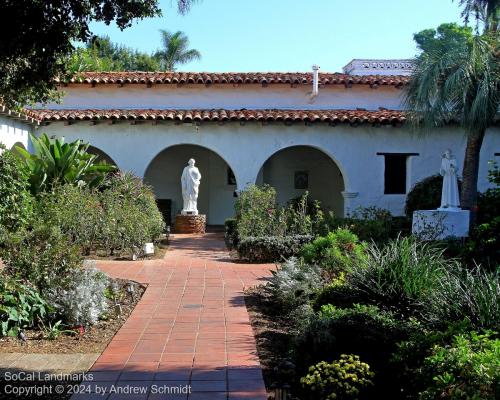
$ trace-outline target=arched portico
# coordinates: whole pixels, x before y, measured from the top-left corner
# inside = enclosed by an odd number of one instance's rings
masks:
[[[309,192],[311,199],[320,201],[323,208],[328,211],[332,211],[339,216],[344,215],[344,199],[342,193],[345,188],[344,177],[338,165],[324,152],[311,146],[300,145],[287,147],[276,152],[266,160],[261,169],[256,180],[257,184],[268,184],[276,188],[278,201],[283,204],[302,195],[305,191]]]
[[[160,203],[170,204],[170,222],[182,208],[182,198],[180,178],[183,170],[190,158],[194,158],[202,176],[199,192],[198,203],[199,213],[207,215],[207,223],[211,225],[222,225],[226,219],[234,215],[234,208],[236,181],[233,171],[226,161],[219,155],[206,147],[190,144],[180,144],[168,147],[155,156],[147,167],[144,177],[144,181],[153,187],[156,196]]]

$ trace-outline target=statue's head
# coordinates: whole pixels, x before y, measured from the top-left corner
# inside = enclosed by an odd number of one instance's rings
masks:
[[[191,159],[189,159],[188,163],[190,166],[194,166],[195,165],[195,161],[192,157]]]
[[[444,154],[444,158],[445,156],[447,159],[451,159],[452,157],[452,153],[451,149],[447,149]]]

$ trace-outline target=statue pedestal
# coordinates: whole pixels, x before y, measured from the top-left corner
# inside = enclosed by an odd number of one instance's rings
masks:
[[[422,210],[413,212],[412,229],[412,233],[420,238],[424,240],[441,240],[453,237],[457,238],[468,237],[469,231],[470,211],[459,209],[449,210],[439,209],[437,210]]]
[[[206,215],[186,215],[178,214],[175,218],[174,233],[191,233],[204,234],[206,226]]]

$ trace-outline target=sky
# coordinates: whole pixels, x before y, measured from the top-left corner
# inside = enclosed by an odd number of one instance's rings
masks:
[[[338,72],[353,58],[410,58],[416,54],[413,34],[427,28],[434,28],[445,22],[461,22],[458,0],[224,0],[198,0],[186,16],[178,15],[175,0],[160,0],[163,17],[140,20],[122,32],[114,26],[107,26],[101,23],[94,23],[90,26],[94,34],[110,36],[112,41],[150,53],[161,47],[159,29],[185,32],[190,40],[190,47],[201,51],[202,60],[179,66],[180,71],[234,72],[309,71],[313,64],[318,64],[323,72]]]

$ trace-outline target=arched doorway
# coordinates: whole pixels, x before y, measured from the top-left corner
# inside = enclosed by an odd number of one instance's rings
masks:
[[[97,161],[100,162],[105,162],[108,164],[114,165],[116,166],[117,165],[113,159],[106,153],[100,149],[96,147],[90,145],[87,150],[88,153],[95,155],[97,155]]]
[[[344,203],[342,192],[345,188],[343,175],[336,163],[326,154],[322,151],[310,146],[293,146],[281,150],[275,153],[265,162],[260,171],[257,180],[256,184],[269,184],[276,189],[278,201],[282,204],[299,197],[307,190],[311,199],[320,201],[323,209],[327,211],[332,211],[338,216],[344,216]]]
[[[199,214],[207,214],[207,224],[212,225],[222,225],[226,219],[234,215],[234,195],[236,188],[236,182],[232,169],[217,153],[201,146],[184,144],[171,146],[159,153],[151,162],[146,170],[144,181],[153,187],[156,196],[159,202],[160,208],[170,207],[170,215],[165,215],[165,208],[163,212],[167,223],[173,221],[173,217],[181,211],[183,205],[180,180],[183,169],[190,158],[194,158],[202,176],[199,192],[198,203]]]

